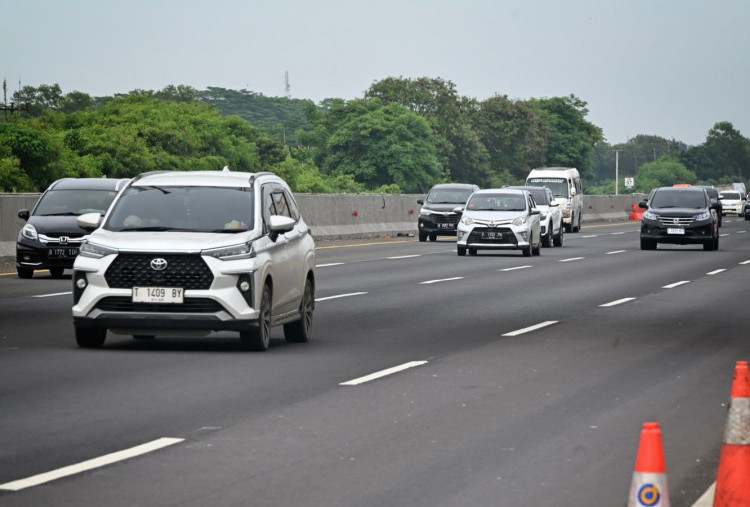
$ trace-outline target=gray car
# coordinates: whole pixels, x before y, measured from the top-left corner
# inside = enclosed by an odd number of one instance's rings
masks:
[[[531,194],[525,190],[502,188],[479,190],[473,194],[467,203],[458,226],[457,237],[457,254],[462,257],[468,251],[470,255],[476,255],[478,250],[521,250],[524,256],[539,255],[542,243],[540,219],[541,214]]]

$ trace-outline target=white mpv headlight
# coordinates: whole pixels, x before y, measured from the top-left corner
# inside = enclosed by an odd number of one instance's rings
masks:
[[[116,249],[93,243],[87,240],[83,242],[80,248],[79,254],[84,257],[99,258],[105,257],[105,256],[119,253],[120,252]]]
[[[201,255],[210,256],[222,260],[233,260],[253,257],[252,243],[242,243],[244,244],[233,245],[228,247],[216,248],[218,249],[202,250]]]

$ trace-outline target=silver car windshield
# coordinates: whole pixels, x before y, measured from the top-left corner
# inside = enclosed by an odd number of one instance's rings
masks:
[[[474,194],[467,204],[467,210],[474,211],[526,211],[526,200],[524,196],[519,194],[510,194],[498,193],[496,194]]]
[[[251,188],[220,187],[170,186],[164,187],[146,186],[127,188],[112,210],[103,228],[112,231],[180,231],[233,233],[246,231],[253,228],[253,193]]]

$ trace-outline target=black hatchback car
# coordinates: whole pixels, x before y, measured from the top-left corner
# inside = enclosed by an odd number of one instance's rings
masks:
[[[80,246],[87,232],[78,226],[76,220],[78,216],[87,213],[97,212],[104,215],[120,189],[124,187],[129,179],[83,178],[64,178],[51,184],[37,202],[32,211],[25,209],[19,210],[18,216],[27,222],[19,232],[16,251],[16,267],[19,278],[31,278],[35,270],[49,270],[53,277],[63,276],[64,270],[72,268]]]
[[[417,203],[422,206],[418,220],[418,235],[420,243],[428,239],[435,242],[438,236],[457,236],[457,225],[462,215],[455,209],[465,205],[471,194],[480,189],[477,185],[471,184],[453,183],[451,184],[439,184],[432,187],[429,192],[426,199],[418,199]]]
[[[673,187],[661,187],[653,191],[648,202],[642,200],[638,205],[645,210],[642,221],[640,236],[640,246],[642,250],[654,250],[658,243],[663,243],[683,245],[688,244],[702,244],[705,250],[717,250],[719,246],[719,236],[717,210],[719,205],[711,200],[704,188],[694,187],[677,188]]]

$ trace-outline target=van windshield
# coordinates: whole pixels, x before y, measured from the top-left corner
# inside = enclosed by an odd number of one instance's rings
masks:
[[[538,178],[529,178],[526,185],[541,187],[548,187],[553,193],[557,197],[569,198],[569,190],[567,180],[564,178],[559,178],[542,177]]]
[[[460,189],[437,189],[432,191],[431,191],[426,200],[427,203],[432,204],[464,204],[473,192],[472,188],[464,190]]]

